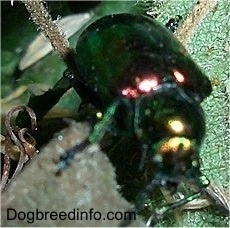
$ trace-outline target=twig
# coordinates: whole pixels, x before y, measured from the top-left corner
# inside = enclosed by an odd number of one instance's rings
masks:
[[[32,131],[36,130],[37,125],[36,118],[34,111],[30,108],[25,106],[18,106],[13,108],[12,108],[7,115],[5,120],[5,124],[7,132],[6,141],[6,148],[4,158],[4,162],[2,179],[1,184],[1,189],[2,191],[5,187],[9,178],[10,166],[10,156],[15,145],[18,150],[19,148],[20,155],[19,159],[18,164],[14,173],[12,179],[18,174],[19,174],[23,166],[23,165],[26,161],[26,155],[27,155],[31,158],[35,156],[36,154],[36,150],[35,146],[36,142],[34,138],[28,133],[29,130]],[[30,128],[24,128],[20,129],[16,126],[12,126],[12,116],[16,113],[14,112],[25,111],[29,114],[31,122],[31,124]],[[29,139],[24,139],[26,134]]]
[[[31,18],[33,21],[47,38],[48,38],[53,48],[60,56],[65,62],[67,57],[72,50],[69,46],[69,43],[64,34],[57,25],[52,19],[51,15],[48,12],[44,5],[44,2],[41,0],[21,0],[24,4],[27,10],[30,14]]]
[[[4,189],[7,183],[9,176],[10,168],[11,166],[10,161],[9,148],[7,147],[8,143],[6,141],[6,148],[4,156],[4,162],[2,178],[0,188],[1,192]],[[7,138],[6,139],[7,141]]]
[[[176,33],[177,38],[179,39],[184,46],[187,46],[189,41],[199,25],[208,14],[213,10],[214,10],[217,5],[217,0],[200,0],[194,8],[190,15],[189,15],[180,27]]]

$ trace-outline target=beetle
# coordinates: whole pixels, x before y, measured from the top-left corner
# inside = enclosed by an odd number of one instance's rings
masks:
[[[172,33],[156,21],[144,16],[123,13],[106,16],[96,21],[83,31],[77,42],[75,58],[77,73],[68,69],[64,74],[76,91],[82,98],[83,103],[94,105],[97,122],[87,140],[71,149],[61,156],[58,165],[58,174],[66,168],[75,154],[85,148],[89,143],[100,142],[107,130],[115,136],[134,138],[141,153],[140,165],[135,170],[151,170],[151,174],[146,178],[144,188],[137,194],[134,211],[138,213],[144,209],[144,203],[155,188],[162,187],[176,189],[182,182],[196,187],[196,193],[178,201],[153,213],[149,220],[149,226],[154,218],[159,219],[167,212],[200,196],[208,185],[210,181],[200,172],[199,153],[205,134],[205,116],[200,104],[211,93],[212,89],[210,81],[191,58],[180,42],[174,37]]]

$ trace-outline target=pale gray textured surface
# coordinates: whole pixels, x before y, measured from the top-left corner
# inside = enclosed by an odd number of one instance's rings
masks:
[[[118,226],[121,222],[117,220],[110,221],[106,219],[96,220],[50,220],[36,220],[32,223],[28,223],[26,219],[22,220],[17,219],[11,220],[6,219],[7,208],[14,208],[17,212],[21,211],[25,212],[38,210],[43,211],[53,211],[58,212],[63,211],[68,212],[79,209],[79,211],[89,211],[92,207],[94,212],[99,211],[104,218],[107,212],[111,211],[115,212],[117,211],[122,212],[131,208],[131,205],[121,197],[117,190],[117,184],[115,180],[115,175],[114,170],[105,154],[99,151],[98,145],[93,145],[89,147],[82,153],[76,156],[69,167],[63,171],[62,176],[55,176],[55,162],[64,149],[69,148],[88,134],[88,126],[84,124],[77,124],[73,121],[70,127],[55,136],[45,148],[43,148],[37,158],[33,161],[24,170],[5,190],[2,195],[1,215],[2,217],[2,226],[61,226],[65,227],[70,226]],[[135,226],[144,226],[139,219],[131,224]]]

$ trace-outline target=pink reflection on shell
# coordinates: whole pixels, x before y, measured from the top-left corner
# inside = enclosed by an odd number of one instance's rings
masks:
[[[179,70],[174,69],[173,72],[174,76],[179,83],[183,83],[185,80],[185,78],[183,74],[178,71]]]
[[[121,91],[122,95],[128,98],[137,98],[139,95],[136,89],[135,88],[127,87],[125,88]]]
[[[139,82],[138,82],[137,86],[139,90],[143,93],[147,93],[152,91],[158,84],[158,82],[157,77],[153,76],[149,78],[145,78]]]
[[[153,74],[151,73],[149,74],[144,75],[140,78],[141,77],[136,77],[135,80],[136,85],[133,87],[126,87],[121,90],[121,94],[126,97],[129,98],[136,98],[142,94],[144,94],[152,92],[159,84],[158,78]]]

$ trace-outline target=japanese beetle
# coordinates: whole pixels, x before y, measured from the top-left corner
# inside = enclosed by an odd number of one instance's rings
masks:
[[[209,182],[200,172],[199,152],[205,133],[205,117],[200,104],[212,91],[210,82],[191,58],[180,42],[174,37],[172,33],[157,22],[144,16],[127,14],[118,14],[104,17],[91,24],[81,35],[77,43],[75,59],[78,74],[74,76],[70,69],[65,72],[65,76],[71,81],[72,85],[85,103],[93,104],[97,111],[97,123],[87,141],[73,148],[62,156],[58,165],[58,171],[64,170],[74,155],[89,143],[100,141],[108,129],[114,136],[133,138],[142,154],[139,165],[134,171],[149,170],[150,175],[146,178],[143,190],[136,195],[135,212],[143,211],[145,201],[155,187],[164,187],[175,190],[181,182],[189,184],[196,187],[196,193],[161,209],[155,215],[150,218],[150,223],[154,216],[161,218],[163,214],[200,196]],[[86,89],[82,90],[75,78],[82,82]]]

